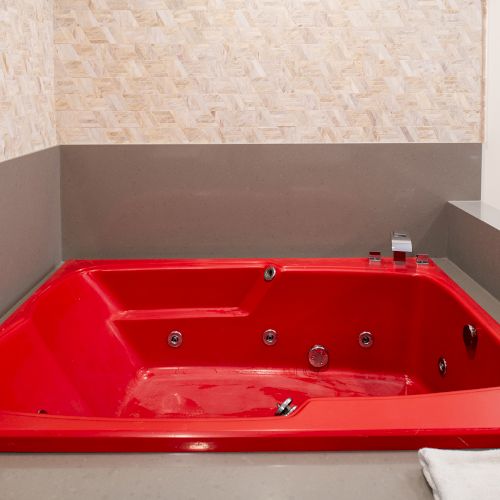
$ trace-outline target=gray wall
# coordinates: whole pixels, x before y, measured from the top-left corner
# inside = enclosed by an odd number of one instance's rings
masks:
[[[64,258],[276,256],[363,256],[371,248],[388,252],[389,232],[395,228],[411,231],[416,251],[427,251],[434,256],[447,255],[500,298],[498,260],[499,232],[452,207],[445,209],[448,199],[478,199],[480,192],[481,144],[364,145],[231,145],[65,146],[46,150],[0,163],[0,315]]]
[[[452,199],[478,199],[480,193],[481,144],[377,144],[319,145],[90,145],[61,147],[62,184],[62,245],[64,259],[79,258],[273,256],[362,256],[373,248],[388,252],[390,230],[401,229],[410,231],[417,251],[425,251],[435,256],[445,256],[447,251],[446,201]]]
[[[60,177],[59,148],[52,148],[0,163],[0,315],[24,295],[31,287],[60,262],[61,258],[60,186]]]
[[[449,236],[448,250],[449,258],[491,293],[495,298],[500,299],[500,230],[479,217],[468,212],[453,203],[449,203],[447,208],[448,212]]]

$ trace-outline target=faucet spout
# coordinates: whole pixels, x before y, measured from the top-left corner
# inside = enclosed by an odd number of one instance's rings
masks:
[[[406,254],[412,252],[412,242],[410,237],[408,233],[404,232],[392,232],[391,245],[393,253],[393,257],[394,263],[400,264],[404,264],[406,260]]]

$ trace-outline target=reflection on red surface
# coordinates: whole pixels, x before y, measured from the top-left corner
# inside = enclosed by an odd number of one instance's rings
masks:
[[[157,417],[230,416],[247,416],[264,417],[273,415],[277,401],[282,401],[289,397],[293,398],[293,404],[300,405],[311,398],[328,397],[379,396],[388,396],[417,393],[423,391],[409,377],[402,375],[351,372],[334,370],[328,370],[320,373],[307,369],[245,369],[229,367],[222,369],[211,367],[169,367],[140,370],[128,388],[116,415],[123,417],[138,417],[153,418]]]
[[[434,265],[418,266],[411,259],[405,267],[395,267],[389,259],[375,266],[362,259],[265,260],[73,261],[66,264],[0,327],[0,451],[80,451],[285,450],[411,448],[426,445],[455,447],[500,446],[500,326]],[[317,343],[329,349],[329,366],[316,370],[308,364],[308,350]],[[290,397],[299,410],[287,417],[274,417],[276,404]],[[463,326],[469,324],[476,326],[479,340],[472,350],[463,341]],[[261,335],[270,328],[279,333],[276,345],[265,345]],[[359,333],[371,331],[374,345],[366,349],[359,345]],[[182,333],[181,347],[168,346],[168,334],[174,330]],[[278,270],[274,280],[264,280],[264,269],[271,264]],[[447,363],[446,375],[439,374],[438,361],[443,356]]]

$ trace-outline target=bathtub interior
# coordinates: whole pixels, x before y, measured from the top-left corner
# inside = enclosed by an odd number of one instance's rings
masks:
[[[276,265],[277,275],[272,281],[263,280],[264,262],[238,264],[186,264],[174,266],[124,267],[93,266],[61,271],[0,328],[0,411],[91,417],[150,418],[177,417],[272,417],[277,403],[290,396],[299,408],[307,399],[326,397],[402,397],[433,392],[465,390],[500,385],[500,373],[495,362],[500,352],[499,337],[479,310],[431,273],[372,271],[362,269],[307,265]],[[308,349],[317,344],[327,347],[330,363],[323,369],[313,369],[308,362]],[[472,349],[463,342],[463,327],[471,323],[478,329],[480,341]],[[180,347],[168,346],[167,337],[172,330],[183,333]],[[373,346],[361,347],[358,335],[366,330],[372,333]],[[276,345],[264,344],[262,333],[269,329],[277,331]],[[438,359],[446,359],[446,375],[438,369]]]

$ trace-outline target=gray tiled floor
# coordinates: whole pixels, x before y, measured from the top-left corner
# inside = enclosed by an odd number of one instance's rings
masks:
[[[66,455],[56,454],[0,455],[0,498],[4,500],[61,499],[67,500],[142,499],[233,499],[343,499],[398,500],[431,499],[432,495],[420,471],[415,452],[394,452],[348,453],[203,454],[80,454]]]

